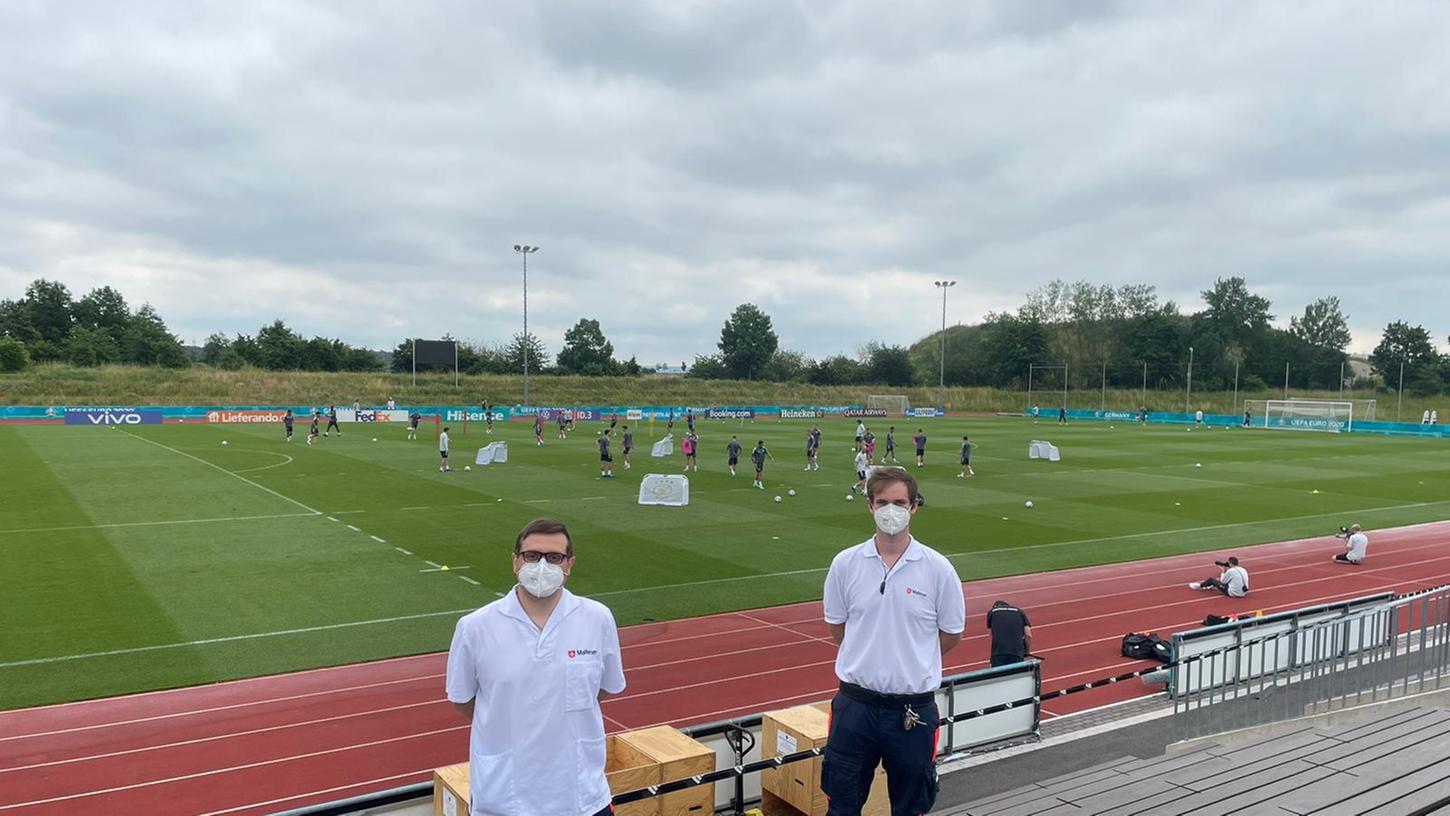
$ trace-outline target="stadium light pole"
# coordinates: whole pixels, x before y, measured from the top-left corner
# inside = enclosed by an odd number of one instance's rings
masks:
[[[946,325],[946,297],[948,289],[954,286],[958,283],[954,281],[935,281],[935,286],[942,290],[942,319],[939,378],[939,402],[944,414],[945,412],[944,371],[946,339],[945,331]]]
[[[1399,379],[1399,383],[1397,391],[1397,415],[1396,422],[1400,422],[1402,418],[1402,407],[1403,387],[1404,369],[1405,363],[1403,359],[1400,366]]]
[[[1185,413],[1191,413],[1191,389],[1193,360],[1194,348],[1189,346],[1190,356],[1187,369],[1185,407]]]
[[[529,255],[537,252],[540,248],[536,246],[515,244],[513,248],[515,252],[521,254],[523,261],[523,335],[521,341],[523,364],[523,406],[529,406],[529,393],[528,342],[529,336],[527,326],[527,259]]]

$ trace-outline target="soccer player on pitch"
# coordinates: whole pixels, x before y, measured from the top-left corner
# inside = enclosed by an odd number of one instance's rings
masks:
[[[292,410],[290,408],[286,410],[283,418],[283,422],[285,429],[285,437],[287,442],[291,442],[293,437],[294,423],[295,418]]]
[[[630,456],[633,446],[633,434],[628,425],[624,425],[622,431],[623,437],[622,441],[623,467],[626,469],[631,469]]]
[[[894,426],[890,426],[886,435],[885,450],[883,457],[883,464],[889,456],[892,464],[899,464],[895,455]]]
[[[922,429],[920,427],[913,439],[915,447],[916,459],[916,466],[921,469],[924,465],[924,454],[927,438]]]
[[[960,456],[960,463],[961,469],[957,477],[962,478],[975,475],[970,463],[970,459],[972,444],[969,440],[968,436],[964,434]]]
[[[863,446],[856,454],[854,458],[854,465],[857,477],[857,482],[850,488],[853,494],[859,491],[864,494],[865,489],[870,467],[869,457]]]
[[[439,446],[439,451],[441,463],[439,469],[440,472],[451,472],[451,467],[448,460],[449,454],[449,429],[446,425],[442,430],[438,440]]]
[[[755,468],[755,479],[753,486],[762,490],[764,489],[763,478],[763,471],[764,463],[767,458],[774,459],[764,444],[763,440],[758,440],[757,445],[753,450],[751,455]]]
[[[610,451],[611,431],[607,428],[599,437],[597,442],[600,456],[601,478],[613,478],[613,460]]]
[[[315,439],[319,437],[319,426],[320,416],[318,411],[314,409],[312,415],[309,433],[307,440],[307,445],[312,445]]]
[[[544,446],[543,435],[544,422],[543,413],[535,412],[534,431],[536,439],[536,446],[540,447]]]
[[[421,415],[416,408],[409,413],[409,422],[407,439],[412,440],[416,439],[419,423],[421,419]]]
[[[809,445],[808,462],[811,470],[819,471],[819,463],[818,458],[821,445],[821,432],[818,426],[814,426],[810,432],[811,442]]]
[[[737,436],[732,435],[730,442],[727,445],[727,465],[731,476],[735,478],[738,460],[742,447],[738,440]]]
[[[323,435],[328,436],[331,430],[336,429],[340,437],[341,431],[337,421],[337,410],[335,405],[330,405],[328,412],[328,422]]]

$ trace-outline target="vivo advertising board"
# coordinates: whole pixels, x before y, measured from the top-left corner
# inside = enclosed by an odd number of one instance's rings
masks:
[[[117,426],[151,424],[161,424],[163,414],[160,409],[102,408],[66,408],[65,425]]]

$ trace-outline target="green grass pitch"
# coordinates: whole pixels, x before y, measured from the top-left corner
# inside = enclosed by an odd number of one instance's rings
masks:
[[[649,458],[650,424],[636,423],[635,468],[600,481],[594,435],[602,423],[581,423],[569,439],[534,448],[529,424],[503,424],[492,438],[510,441],[510,463],[461,471],[487,436],[454,426],[455,473],[439,474],[432,426],[410,443],[399,425],[353,425],[314,446],[283,442],[281,426],[2,427],[0,445],[0,709],[446,649],[455,619],[512,586],[509,555],[516,530],[539,514],[563,518],[575,534],[578,560],[570,588],[608,603],[622,625],[819,598],[826,565],[834,553],[869,536],[872,526],[863,502],[844,500],[851,482],[853,420],[823,420],[822,470],[803,473],[805,421],[701,421],[701,471],[692,474],[688,508],[639,507],[638,482],[646,472],[680,473],[683,457]],[[1442,442],[1374,436],[1077,423],[1066,427],[1020,420],[898,420],[904,463],[916,426],[929,435],[927,467],[917,471],[927,503],[912,525],[917,537],[950,555],[967,579],[1231,547],[1327,532],[1353,520],[1374,528],[1450,517],[1450,449]],[[763,438],[776,458],[766,466],[766,491],[752,490],[748,460],[735,480],[724,471],[724,447],[733,432],[748,449]],[[954,479],[961,434],[973,436],[975,479]],[[1028,460],[1027,443],[1040,436],[1061,446],[1061,464]],[[871,422],[883,438],[888,421]]]

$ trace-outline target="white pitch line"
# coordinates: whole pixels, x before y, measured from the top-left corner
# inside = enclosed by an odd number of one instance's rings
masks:
[[[589,497],[582,497],[579,501],[603,500],[609,498],[608,496],[593,496]]]
[[[312,518],[315,513],[287,513],[285,514],[275,514],[157,521],[114,523],[38,528],[10,529],[0,530],[0,535],[56,532],[101,529],[192,524],[217,523],[286,518]]]
[[[304,509],[315,515],[323,515],[321,511],[245,477],[237,474],[211,462],[178,449],[122,429],[122,433],[149,444],[191,459],[281,499]]]
[[[347,525],[347,528],[355,532],[361,532],[360,528],[350,524]]]
[[[379,543],[388,543],[384,539],[375,535],[368,536],[375,541]]]
[[[291,464],[294,460],[292,456],[275,452],[251,449],[242,449],[254,452],[283,457],[286,461],[275,463],[270,465],[252,468],[248,468],[232,471],[235,474],[257,472]]]
[[[465,613],[476,611],[469,608],[365,620],[248,634],[111,650],[0,663],[0,669],[55,663],[85,659],[192,647],[196,646],[292,635],[398,622]]]
[[[431,566],[436,569],[441,569],[442,565],[435,562],[428,560],[424,561]]]
[[[459,576],[461,580],[465,581],[472,585],[476,586],[480,586],[479,582],[467,576]]]
[[[533,500],[527,500],[523,503],[547,503],[552,501],[552,499],[537,499]]]
[[[448,566],[444,565],[436,568],[424,569],[419,570],[419,572],[429,573],[443,571],[455,571],[471,569],[471,565],[453,566]]]
[[[338,521],[340,520],[335,517],[331,516],[327,516],[327,520],[333,522],[340,522]]]
[[[1114,536],[979,550],[945,555],[949,559],[956,559],[1045,548],[1075,546],[1135,539],[1153,536],[1170,537],[1179,534],[1245,527],[1269,525],[1281,522],[1341,517],[1349,515],[1418,508],[1450,503],[1450,499],[1362,509],[1347,508],[1324,513],[1257,521],[1239,522],[1155,531]],[[822,574],[828,571],[828,566],[779,572],[711,579],[603,592],[591,593],[591,597],[606,597],[681,588],[813,574]]]
[[[412,556],[413,554],[412,552],[401,547],[395,547],[395,550],[400,553],[407,556]]]
[[[431,506],[413,506],[411,507],[404,507],[400,508],[400,511],[418,511],[430,509]]]

